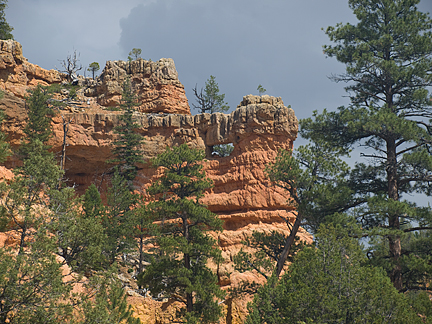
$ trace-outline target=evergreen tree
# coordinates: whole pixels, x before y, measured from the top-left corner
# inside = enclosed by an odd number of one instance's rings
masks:
[[[2,132],[0,132],[0,163],[4,163],[7,158],[11,154],[9,142],[8,144],[6,140],[6,135]],[[0,126],[3,122],[5,117],[3,112],[1,110],[0,112]],[[0,92],[0,100],[3,99],[4,95],[4,93],[2,92]]]
[[[51,198],[50,204],[55,216],[50,225],[50,229],[57,237],[58,254],[63,257],[65,261],[75,272],[88,274],[90,271],[99,270],[106,266],[106,259],[102,253],[107,239],[102,223],[102,218],[100,214],[90,213],[85,213],[85,205],[82,201],[82,197],[75,197],[76,194],[73,188],[65,188],[60,191],[55,191]]]
[[[267,91],[260,83],[259,86],[257,88],[258,91],[260,96],[261,96]]]
[[[215,82],[215,77],[211,75],[209,79],[206,81],[205,86],[199,93],[196,86],[193,89],[198,105],[193,104],[194,108],[199,109],[201,113],[206,113],[225,112],[229,110],[229,107],[225,101],[225,94],[219,94],[219,87],[216,81]]]
[[[347,203],[360,203],[352,199],[352,191],[347,187],[346,178],[349,171],[348,165],[339,158],[341,151],[337,148],[328,146],[318,139],[313,145],[300,146],[296,152],[283,150],[279,151],[274,164],[270,164],[265,170],[275,185],[286,190],[291,211],[297,216],[293,225],[289,219],[285,219],[289,232],[288,236],[278,232],[265,233],[257,231],[253,233],[251,237],[244,242],[249,248],[253,248],[257,252],[251,253],[242,250],[234,259],[236,269],[242,271],[253,270],[257,271],[267,279],[274,272],[278,278],[287,262],[302,246],[298,241],[297,233],[302,225],[314,234],[321,224],[329,221],[345,223],[349,221],[343,217],[339,221],[338,213],[345,212]]]
[[[94,218],[100,217],[102,212],[103,208],[102,200],[99,192],[97,188],[94,184],[91,184],[87,189],[84,194],[83,209],[85,216],[85,217]]]
[[[128,61],[136,60],[141,57],[142,50],[139,48],[134,48],[129,52]]]
[[[138,195],[131,193],[127,180],[121,176],[119,172],[115,170],[107,196],[107,205],[103,213],[102,220],[102,224],[107,237],[105,242],[104,253],[107,257],[110,264],[113,264],[118,254],[127,252],[131,247],[135,245],[133,227],[135,226],[134,221],[134,212],[133,207],[138,203]]]
[[[344,227],[322,226],[316,236],[316,247],[307,247],[297,254],[294,261],[278,283],[275,277],[271,278],[267,284],[261,288],[248,308],[250,313],[245,323],[250,324],[266,323],[271,324],[328,323],[422,323],[421,318],[411,309],[405,296],[395,289],[389,279],[381,269],[365,265],[366,258],[356,239],[349,236]]]
[[[7,0],[0,0],[0,39],[5,40],[9,39],[13,39],[13,36],[11,32],[13,31],[13,27],[10,26],[7,22],[5,16],[5,10],[7,7]]]
[[[214,145],[213,148],[213,153],[216,153],[218,156],[223,157],[229,156],[233,151],[234,150],[234,146],[231,144],[221,144],[217,145]]]
[[[17,323],[54,324],[69,318],[72,308],[70,304],[65,302],[72,287],[70,283],[64,283],[61,268],[61,264],[56,261],[55,253],[55,243],[52,238],[49,238],[46,232],[39,231],[32,242],[26,242],[26,249],[17,254],[15,248],[3,247],[0,251],[0,322],[13,324]]]
[[[2,274],[0,278],[0,323],[55,323],[67,317],[71,310],[71,306],[65,303],[71,289],[71,283],[64,283],[60,263],[56,261],[55,255],[56,249],[56,239],[49,231],[49,225],[54,218],[55,209],[52,204],[51,198],[55,195],[58,182],[63,173],[56,164],[53,154],[47,152],[46,147],[34,132],[26,129],[26,149],[22,167],[14,169],[15,177],[10,183],[2,182],[1,187],[2,202],[0,212],[0,223],[8,226],[3,229],[14,230],[18,235],[17,245],[12,248],[3,248],[0,252],[0,266]],[[39,99],[40,93],[36,91],[35,96]],[[38,100],[27,99],[33,103]]]
[[[24,158],[24,160],[32,149],[31,147],[35,142],[36,140],[44,145],[44,151],[47,152],[49,146],[45,145],[52,136],[51,118],[54,113],[49,104],[50,94],[42,86],[38,85],[34,89],[29,91],[30,95],[26,99],[26,105],[28,113],[27,125],[24,128],[25,139],[21,146],[20,151]]]
[[[209,259],[218,262],[222,256],[214,239],[205,232],[210,230],[217,231],[222,229],[220,219],[199,202],[203,192],[211,187],[211,181],[206,179],[200,163],[204,158],[204,152],[188,148],[186,143],[171,149],[167,148],[165,152],[157,156],[153,162],[155,167],[164,167],[164,175],[148,189],[150,193],[159,200],[153,203],[155,221],[159,224],[155,233],[155,242],[156,250],[147,267],[139,278],[139,283],[150,290],[153,296],[170,298],[182,302],[185,307],[182,311],[184,323],[207,323],[217,321],[221,314],[221,310],[217,299],[222,298],[223,293],[217,284],[217,277],[207,266]]]
[[[134,121],[133,115],[135,106],[137,106],[136,99],[132,89],[130,79],[127,79],[123,86],[123,90],[121,107],[124,112],[122,116],[120,117],[121,125],[115,127],[114,131],[119,135],[119,139],[114,142],[114,146],[113,153],[116,157],[110,161],[118,164],[119,174],[129,181],[132,181],[136,176],[138,168],[135,164],[139,163],[143,163],[142,152],[139,148],[143,141],[142,136],[134,131],[140,127]]]
[[[111,323],[134,324],[139,324],[142,322],[137,318],[132,317],[133,313],[130,305],[127,304],[126,295],[119,280],[115,278],[115,270],[96,274],[90,280],[86,287],[87,289],[81,309],[82,309],[81,316],[77,318],[74,323],[85,324]]]
[[[89,66],[87,70],[92,73],[92,78],[95,79],[95,74],[99,69],[100,71],[100,67],[98,62],[92,62]]]
[[[346,74],[332,77],[336,81],[349,82],[346,89],[350,94],[351,104],[347,107],[340,107],[334,112],[314,113],[314,118],[301,121],[302,136],[313,140],[320,138],[330,145],[348,152],[357,145],[369,150],[361,154],[369,163],[357,163],[351,174],[350,186],[358,201],[363,201],[352,213],[362,225],[366,235],[377,236],[386,247],[385,256],[370,250],[370,255],[373,259],[380,258],[380,263],[385,262],[392,282],[398,290],[416,289],[409,284],[409,275],[419,263],[409,262],[414,252],[409,245],[403,245],[405,238],[409,233],[430,231],[432,216],[430,208],[417,208],[414,203],[403,200],[403,196],[414,192],[431,194],[432,158],[430,154],[432,139],[429,119],[432,115],[427,87],[432,86],[432,35],[431,30],[432,22],[428,15],[418,11],[416,6],[420,0],[350,0],[349,5],[359,21],[357,25],[347,24],[327,28],[326,33],[336,45],[324,47],[324,53],[346,64]],[[429,280],[423,280],[419,285],[425,288],[432,275],[429,271],[423,275]],[[431,251],[422,251],[428,255]]]

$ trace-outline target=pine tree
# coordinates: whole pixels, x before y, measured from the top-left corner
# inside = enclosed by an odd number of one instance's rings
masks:
[[[7,0],[0,0],[0,39],[5,40],[9,39],[13,39],[12,30],[13,32],[13,27],[10,26],[7,22],[5,16],[5,10],[7,6]]]
[[[25,159],[28,153],[32,150],[31,146],[35,143],[36,140],[43,144],[45,153],[50,148],[47,144],[48,140],[52,137],[51,117],[55,114],[49,105],[50,94],[42,86],[38,85],[34,89],[29,91],[29,95],[26,99],[26,106],[28,113],[27,125],[24,128],[25,139],[21,145],[20,152],[24,159]]]
[[[135,131],[140,127],[134,121],[133,115],[135,105],[137,107],[136,98],[133,92],[130,79],[127,79],[123,86],[122,103],[120,107],[124,112],[120,118],[121,125],[115,127],[114,131],[119,135],[119,139],[113,143],[115,146],[112,152],[116,157],[108,162],[117,163],[120,175],[129,181],[131,181],[136,177],[138,168],[136,164],[144,162],[141,149],[138,147],[142,144],[143,140],[142,136]]]
[[[199,109],[201,113],[206,113],[225,112],[229,110],[229,107],[225,101],[225,94],[219,94],[219,87],[216,81],[215,82],[215,77],[211,75],[209,79],[205,83],[205,87],[199,93],[196,85],[193,89],[198,105],[193,104],[194,108]]]
[[[221,257],[221,252],[217,249],[215,240],[205,232],[210,230],[217,231],[221,230],[221,220],[204,206],[199,201],[204,191],[211,187],[211,181],[206,179],[200,163],[204,158],[204,152],[188,148],[186,143],[171,149],[167,148],[165,152],[157,156],[153,162],[155,167],[165,167],[164,175],[148,189],[150,193],[159,200],[153,203],[154,219],[159,225],[154,233],[156,250],[148,265],[139,279],[139,283],[150,290],[153,296],[172,298],[184,304],[182,315],[185,322],[190,323],[207,323],[217,321],[221,314],[221,310],[217,300],[224,295],[217,284],[217,276],[207,267],[207,261],[212,260],[218,262]]]
[[[92,78],[95,79],[95,74],[99,69],[100,71],[100,67],[98,62],[92,62],[89,66],[87,70],[92,73]]]
[[[94,184],[91,184],[86,190],[84,195],[83,208],[85,216],[85,217],[89,217],[96,218],[101,216],[101,214],[103,207],[102,200],[99,192],[97,188]]]
[[[372,267],[365,265],[366,258],[356,239],[349,236],[345,227],[321,226],[315,238],[316,247],[306,247],[295,256],[294,261],[278,283],[274,277],[255,295],[254,302],[248,306],[249,315],[245,323],[250,324],[266,323],[271,324],[331,323],[422,323],[421,318],[410,308],[407,298],[396,290],[382,269]]]
[[[137,318],[133,317],[133,312],[131,306],[127,303],[126,294],[115,274],[116,270],[113,269],[109,271],[95,274],[89,281],[86,286],[87,290],[82,303],[81,311],[82,315],[75,319],[74,323],[83,324],[113,323],[132,324],[139,324],[142,322]]]
[[[6,139],[6,135],[2,132],[0,132],[0,163],[4,163],[7,158],[7,157],[11,155],[10,147],[9,143],[7,143]],[[4,112],[0,111],[0,125],[3,123],[5,116]],[[0,100],[2,100],[4,96],[4,93],[0,91]]]
[[[357,145],[368,150],[361,154],[369,163],[357,163],[351,174],[350,186],[360,204],[352,204],[357,207],[352,212],[369,237],[379,237],[386,248],[385,256],[370,250],[370,256],[385,263],[392,282],[398,290],[417,289],[409,284],[410,273],[421,271],[414,262],[408,262],[413,252],[408,245],[402,245],[408,233],[429,231],[432,227],[432,211],[428,208],[419,208],[413,203],[401,199],[414,192],[431,194],[432,158],[430,154],[432,138],[429,120],[432,116],[428,87],[432,85],[432,22],[428,15],[418,11],[416,6],[420,0],[350,0],[349,5],[358,19],[357,25],[347,24],[327,28],[326,33],[336,45],[324,46],[324,53],[346,64],[346,73],[332,78],[337,82],[348,82],[346,89],[350,94],[351,104],[347,107],[340,107],[334,112],[315,113],[314,118],[301,121],[302,136],[313,140],[320,138],[330,145],[348,152]],[[417,283],[417,287],[427,285],[428,279]],[[423,278],[431,278],[432,273],[428,271]]]
[[[106,266],[107,261],[102,252],[107,239],[102,223],[102,218],[100,214],[92,213],[86,213],[82,197],[77,197],[74,188],[65,188],[60,191],[54,191],[50,203],[50,208],[56,213],[50,225],[51,232],[55,233],[57,237],[57,241],[58,253],[75,272],[88,274],[91,271],[100,270]]]
[[[6,230],[14,230],[18,235],[17,246],[10,248],[3,248],[0,252],[0,268],[2,274],[0,278],[0,322],[19,323],[56,323],[60,320],[67,318],[72,310],[70,304],[63,302],[68,298],[72,283],[64,283],[60,264],[55,258],[56,248],[55,238],[49,231],[56,209],[52,203],[52,197],[58,192],[56,188],[59,180],[63,173],[57,165],[53,155],[47,151],[47,146],[42,143],[41,139],[50,137],[48,133],[43,137],[35,130],[25,127],[25,155],[21,167],[14,170],[15,178],[8,183],[2,182],[0,191],[2,198],[0,213],[1,223],[6,225]],[[32,108],[31,112],[37,109],[39,101],[45,108],[46,100],[40,100],[41,92],[37,88],[28,100]],[[32,122],[32,113],[28,117]]]
[[[121,253],[126,253],[131,247],[135,245],[133,228],[136,225],[133,223],[135,219],[133,207],[138,203],[138,195],[131,192],[127,181],[116,169],[111,180],[111,184],[107,194],[107,204],[103,213],[102,220],[102,224],[107,237],[104,248],[104,253],[107,257],[110,264],[114,263],[117,255]]]

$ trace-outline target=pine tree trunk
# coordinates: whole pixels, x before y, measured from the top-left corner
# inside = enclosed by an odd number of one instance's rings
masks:
[[[388,198],[395,201],[399,200],[397,177],[397,169],[396,146],[395,139],[387,140],[387,168],[388,194]],[[393,268],[390,277],[392,282],[396,289],[400,291],[402,290],[402,274],[400,262],[401,252],[401,240],[400,235],[391,235],[389,238],[389,248],[390,256],[393,261]],[[388,215],[389,228],[392,230],[396,230],[400,229],[400,220],[398,214]]]
[[[187,215],[183,214],[182,220],[183,224],[183,234],[188,243],[189,241],[189,226],[187,222]],[[186,311],[189,313],[193,311],[193,297],[192,293],[186,293]],[[191,266],[190,261],[190,256],[188,253],[184,253],[184,264],[185,268],[189,270]]]
[[[302,218],[300,214],[298,214],[290,233],[286,241],[282,252],[277,263],[277,277],[279,277],[290,251],[292,244],[294,243],[295,237],[299,229]]]

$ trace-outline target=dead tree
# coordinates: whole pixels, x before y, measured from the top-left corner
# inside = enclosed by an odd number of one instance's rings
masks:
[[[76,49],[73,54],[67,56],[66,60],[59,60],[61,65],[64,69],[62,70],[56,68],[59,72],[66,73],[68,76],[68,80],[71,82],[77,78],[77,71],[81,70],[83,67],[79,62],[79,52],[78,55]]]

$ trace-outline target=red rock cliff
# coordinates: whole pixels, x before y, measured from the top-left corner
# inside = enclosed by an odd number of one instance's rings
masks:
[[[268,96],[245,96],[236,110],[229,114],[216,113],[191,116],[183,87],[178,79],[172,59],[163,59],[157,62],[139,60],[132,62],[108,62],[99,80],[81,79],[82,90],[72,106],[60,111],[53,120],[54,136],[51,143],[55,152],[60,152],[63,139],[63,119],[70,121],[67,142],[66,178],[77,187],[78,192],[82,193],[92,182],[100,183],[107,168],[105,161],[110,158],[112,146],[116,136],[112,130],[119,121],[119,112],[105,110],[104,106],[117,105],[121,92],[121,85],[127,76],[131,77],[133,86],[140,99],[140,106],[134,117],[145,140],[141,148],[146,161],[160,153],[167,147],[186,142],[192,147],[205,150],[207,155],[205,166],[207,176],[214,181],[214,187],[203,198],[204,203],[224,221],[224,232],[219,235],[219,242],[225,261],[218,269],[221,285],[226,287],[236,283],[243,278],[250,279],[253,274],[239,274],[233,270],[232,258],[242,246],[241,241],[254,230],[268,231],[274,229],[286,230],[286,226],[279,216],[294,218],[288,205],[286,193],[272,185],[264,173],[265,166],[274,161],[278,150],[291,148],[297,135],[298,123],[293,110],[284,106],[282,99]],[[3,126],[13,147],[18,146],[26,120],[25,104],[23,96],[28,88],[39,83],[46,84],[63,81],[65,76],[53,70],[47,71],[27,62],[23,57],[19,43],[11,41],[0,41],[0,87],[5,90],[5,97],[0,102],[0,108],[6,112],[6,120]],[[148,162],[140,166],[140,170],[134,184],[137,190],[144,192],[156,174]],[[241,323],[244,317],[245,301],[235,301],[227,305],[227,323]],[[212,155],[213,145],[231,143],[235,146],[230,156],[224,157]],[[154,311],[151,316],[146,305],[154,305],[153,301],[142,304],[136,304],[137,313],[149,323],[153,323]],[[13,157],[5,165],[12,169],[19,162]],[[169,323],[169,319],[159,312],[159,323]],[[310,236],[302,230],[299,235],[306,240],[310,240]]]

